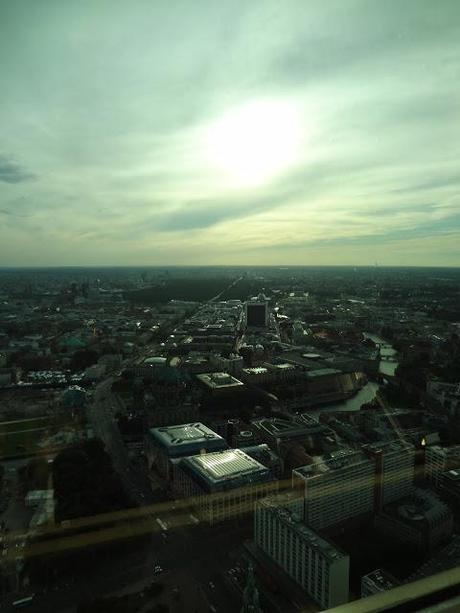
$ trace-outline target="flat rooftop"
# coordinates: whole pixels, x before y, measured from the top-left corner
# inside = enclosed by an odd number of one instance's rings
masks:
[[[272,436],[281,438],[285,437],[300,436],[309,434],[310,430],[307,425],[305,425],[279,418],[264,418],[259,420],[254,420],[252,423],[258,428],[265,431],[267,433]]]
[[[365,453],[351,449],[342,449],[330,453],[321,457],[319,461],[302,467],[297,468],[292,472],[303,478],[312,478],[326,473],[330,471],[338,470],[362,463],[374,464],[374,460],[368,457]]]
[[[270,368],[281,370],[295,370],[296,366],[292,363],[284,362],[285,363],[270,364]]]
[[[460,470],[458,469],[454,469],[443,472],[442,475],[451,483],[453,483],[459,487],[460,487]]]
[[[268,371],[268,369],[264,367],[247,367],[249,368],[244,368],[242,369],[244,373],[251,375],[257,375],[266,374]]]
[[[212,451],[227,448],[226,440],[200,422],[154,428],[149,430],[149,437],[155,444],[167,451],[170,456],[179,456],[190,455],[193,453],[198,453],[203,449]]]
[[[214,390],[215,389],[220,389],[235,388],[243,386],[245,384],[227,373],[221,372],[217,372],[215,373],[204,373],[196,375],[196,378],[209,388]]]
[[[231,489],[252,483],[257,483],[271,480],[270,470],[240,449],[229,449],[224,451],[204,454],[184,458],[181,463],[181,467],[190,475],[206,490]]]
[[[381,569],[377,569],[373,571],[362,577],[362,581],[365,580],[373,584],[382,590],[388,590],[395,587],[400,584],[394,577],[387,572]]]
[[[374,443],[370,443],[363,446],[364,451],[368,450],[375,453],[381,452],[385,454],[393,453],[408,452],[414,452],[414,446],[409,442],[398,439],[399,440],[383,441],[379,441]]]
[[[321,368],[319,369],[311,370],[306,373],[307,377],[310,378],[316,378],[335,375],[339,375],[342,374],[342,371],[336,369],[330,368]]]

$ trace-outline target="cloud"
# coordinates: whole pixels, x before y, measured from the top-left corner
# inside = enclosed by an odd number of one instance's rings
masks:
[[[124,263],[204,263],[209,261],[250,263],[263,257],[274,263],[281,253],[301,264],[307,248],[309,261],[340,256],[340,247],[361,263],[377,244],[382,250],[396,241],[412,241],[412,257],[436,261],[440,242],[450,245],[451,261],[460,263],[450,232],[457,231],[460,206],[458,198],[460,146],[459,39],[458,1],[445,0],[442,11],[431,0],[373,3],[362,0],[291,0],[286,7],[275,0],[258,5],[236,0],[181,2],[180,9],[164,1],[140,0],[130,7],[123,3],[61,3],[45,0],[37,8],[34,3],[10,3],[0,26],[0,54],[2,58],[0,116],[4,156],[0,154],[0,245],[8,244],[12,265],[20,244],[22,262],[35,262],[37,254],[59,263],[68,248],[66,263]],[[308,137],[294,169],[254,190],[244,190],[229,183],[204,155],[200,136],[222,114],[254,100],[273,96],[294,103]],[[21,165],[24,159],[36,175]],[[397,256],[388,248],[388,258]]]
[[[34,178],[32,174],[18,164],[10,157],[0,153],[0,181],[12,184],[24,182]]]

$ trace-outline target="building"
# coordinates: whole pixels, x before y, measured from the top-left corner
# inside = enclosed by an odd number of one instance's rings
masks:
[[[416,572],[407,579],[407,582],[410,582],[429,577],[450,569],[460,567],[460,535],[454,535],[449,543],[441,549],[439,550],[418,568]]]
[[[12,368],[0,367],[0,387],[4,386],[8,386],[12,384],[13,383],[15,378],[14,375],[14,369]]]
[[[161,372],[168,367],[168,361],[166,357],[160,356],[152,356],[144,359],[135,365],[134,370],[135,376],[147,379],[154,379],[159,372]]]
[[[202,519],[211,524],[252,512],[256,501],[277,489],[277,484],[268,468],[238,448],[224,451],[197,455],[184,458],[175,464],[174,489],[180,494],[187,497],[194,497],[193,503]]]
[[[293,364],[296,368],[289,376],[295,376],[290,388],[291,397],[285,400],[283,404],[292,409],[304,409],[310,407],[339,401],[350,397],[365,385],[367,378],[359,369],[345,367],[337,368],[333,367],[324,360],[318,361],[309,357],[316,354],[289,351],[282,354],[281,359],[286,363]]]
[[[150,467],[155,466],[160,474],[168,478],[172,478],[172,460],[196,454],[222,450],[228,447],[226,440],[199,422],[150,429],[146,437],[146,453],[148,461]]]
[[[196,378],[210,395],[214,396],[226,394],[230,392],[241,391],[245,387],[243,383],[228,373],[220,372],[216,372],[214,373],[207,373],[197,374]]]
[[[263,443],[261,444],[248,446],[243,449],[245,453],[259,462],[268,468],[276,479],[280,479],[282,475],[282,471],[283,467],[280,458],[271,450],[267,444]]]
[[[279,454],[286,450],[295,442],[306,442],[311,433],[310,427],[304,423],[286,419],[278,418],[262,418],[251,421],[251,425],[256,435],[257,439],[268,444],[275,452]]]
[[[304,378],[305,374],[303,370],[290,363],[274,363],[264,362],[262,365],[248,368],[243,368],[241,372],[241,377],[244,381],[254,385],[277,384],[285,384],[291,381]]]
[[[455,384],[438,381],[429,381],[427,384],[427,400],[428,406],[431,410],[440,411],[447,413],[453,417],[460,415],[460,384],[455,382]]]
[[[386,506],[379,514],[375,516],[374,523],[375,527],[383,534],[402,544],[406,543],[416,548],[421,552],[431,551],[449,540],[452,534],[453,526],[453,516],[449,507],[443,502],[430,490],[414,489],[412,495],[399,501]]]
[[[257,503],[255,515],[255,541],[257,546],[271,558],[324,609],[347,603],[349,590],[349,557],[311,529],[301,519],[302,502],[292,493],[269,497]]]
[[[220,355],[211,354],[210,361],[212,365],[216,367],[218,370],[227,372],[233,375],[239,375],[244,365],[244,360],[242,356],[236,354],[232,354],[228,357],[224,357]]]
[[[54,495],[54,490],[50,489],[44,490],[32,490],[27,493],[24,500],[25,506],[28,508],[36,508],[42,503],[53,499]]]
[[[365,575],[361,579],[361,598],[365,598],[378,593],[392,589],[400,585],[399,581],[389,573],[381,569],[377,569]]]
[[[306,373],[307,396],[308,405],[312,406],[334,402],[351,397],[362,385],[362,375],[356,371],[348,372],[343,372],[339,369],[326,367],[328,368],[317,368]]]
[[[414,473],[415,451],[414,446],[402,440],[394,440],[387,442],[379,442],[364,446],[361,448],[375,460],[376,475],[375,476],[375,510],[378,511],[384,506],[394,501],[398,500],[411,494],[414,486]]]
[[[460,468],[460,445],[448,447],[444,447],[437,445],[433,445],[425,447],[425,474],[427,479],[437,488],[440,484],[440,480],[442,473],[452,469]]]
[[[304,511],[305,523],[315,529],[320,529],[335,525],[354,518],[373,513],[374,506],[375,461],[363,452],[346,449],[333,452],[311,464],[296,469],[292,471],[293,484],[295,488],[299,487],[304,495]]]
[[[440,475],[439,484],[439,493],[455,510],[460,511],[460,469],[452,469],[445,472]]]
[[[268,326],[269,322],[269,315],[268,302],[264,295],[260,295],[256,298],[253,298],[245,303],[245,309],[246,323],[247,327],[254,327],[263,328]]]

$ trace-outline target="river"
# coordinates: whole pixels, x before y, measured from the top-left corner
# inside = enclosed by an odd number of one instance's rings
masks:
[[[380,349],[381,359],[379,367],[379,372],[386,375],[393,376],[396,369],[398,365],[398,361],[389,361],[388,358],[393,358],[398,352],[386,341],[377,335],[370,333],[364,333],[364,336],[372,340],[376,343],[380,345]]]
[[[326,405],[309,410],[308,412],[316,414],[327,412],[344,411],[356,411],[360,409],[362,405],[373,400],[380,386],[375,381],[369,381],[366,385],[353,396],[347,400],[337,403]],[[380,337],[374,334],[368,333],[364,333],[365,337],[370,339],[381,346],[381,360],[379,366],[379,372],[386,375],[393,376],[398,365],[398,361],[389,361],[385,358],[391,358],[398,353],[390,344]]]

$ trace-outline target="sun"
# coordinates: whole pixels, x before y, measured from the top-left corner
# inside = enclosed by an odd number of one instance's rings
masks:
[[[207,161],[226,176],[230,184],[236,187],[257,186],[268,182],[297,162],[301,154],[301,139],[302,131],[299,111],[293,104],[283,100],[255,100],[228,112],[210,124],[206,132],[205,145]]]

